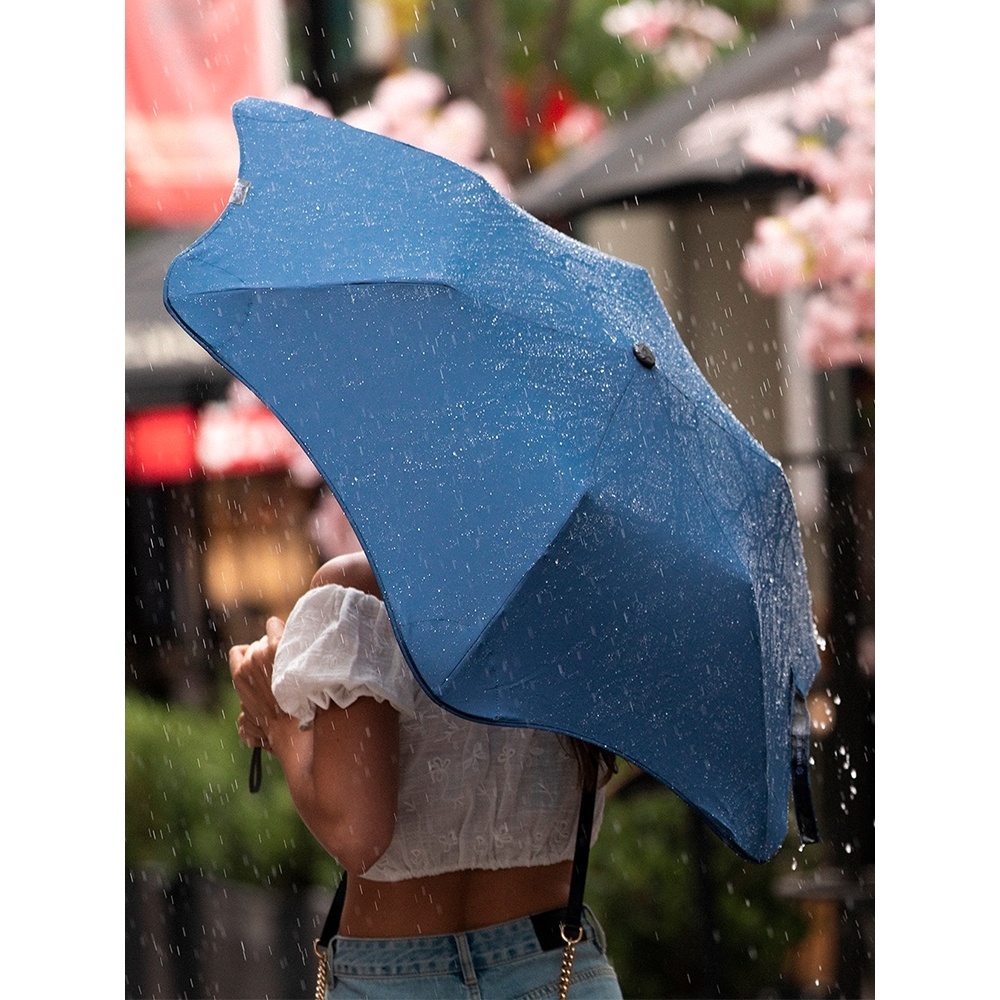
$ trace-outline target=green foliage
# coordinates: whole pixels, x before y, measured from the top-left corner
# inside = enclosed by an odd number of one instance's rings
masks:
[[[579,0],[573,6],[565,39],[556,60],[558,76],[565,80],[578,100],[596,105],[614,116],[643,102],[660,90],[653,61],[631,51],[622,41],[608,34],[601,25],[601,16],[610,5],[609,0]],[[527,0],[505,0],[508,35],[508,63],[513,77],[524,80],[530,79],[541,53],[542,39],[550,17],[550,5]]]
[[[774,895],[773,884],[782,867],[782,855],[765,866],[744,861],[708,831],[683,802],[661,787],[611,798],[607,803],[601,835],[592,853],[586,898],[606,928],[609,952],[628,998],[656,998],[704,996],[757,996],[781,983],[781,965],[789,947],[801,938],[806,926],[794,905]]]
[[[602,17],[616,0],[574,0],[569,6],[566,29],[556,51],[547,51],[551,44],[548,37],[561,5],[557,0],[496,0],[495,16],[504,26],[503,57],[509,79],[528,87],[539,70],[554,71],[557,85],[568,88],[577,100],[595,105],[613,118],[642,105],[662,93],[668,85],[659,77],[654,62],[648,54],[638,53],[603,29]],[[424,11],[422,22],[429,24],[433,68],[462,91],[478,65],[468,3],[457,0],[452,4],[436,5]],[[718,0],[716,5],[735,16],[748,37],[774,19],[778,6],[777,0]]]
[[[251,884],[284,886],[335,883],[338,867],[313,838],[296,813],[279,766],[264,753],[262,788],[252,796],[247,787],[249,752],[236,737],[235,722],[238,708],[233,694],[217,712],[189,709],[130,694],[126,695],[125,848],[127,867],[152,867],[169,874],[193,870]]]
[[[777,17],[782,5],[779,0],[712,0],[713,4],[736,18],[746,34],[752,34],[770,25]]]
[[[565,80],[579,100],[596,105],[614,117],[641,106],[663,92],[667,86],[659,77],[651,56],[635,52],[624,42],[606,32],[601,23],[603,14],[615,4],[615,0],[575,0],[571,7],[568,29],[556,60],[558,73]],[[542,54],[542,40],[552,17],[553,3],[540,3],[535,0],[502,0],[507,27],[507,60],[512,76],[526,81],[535,69]],[[718,0],[714,5],[735,16],[748,36],[768,24],[774,17],[778,8],[777,0]]]

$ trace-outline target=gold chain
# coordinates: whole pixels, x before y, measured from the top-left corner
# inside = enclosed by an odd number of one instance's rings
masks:
[[[319,961],[318,966],[315,1000],[325,1000],[327,988],[327,957],[325,949],[320,948],[318,938],[314,942],[314,951]]]
[[[559,1000],[566,1000],[568,993],[574,960],[576,946],[583,937],[583,928],[579,928],[576,937],[571,939],[567,936],[565,925],[560,924],[560,932],[565,944],[563,954],[559,980],[558,993]]]

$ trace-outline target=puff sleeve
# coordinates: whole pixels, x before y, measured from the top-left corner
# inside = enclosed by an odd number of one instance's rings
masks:
[[[417,684],[397,644],[383,602],[371,595],[355,589],[332,584],[308,591],[298,601],[289,616],[275,656],[272,677],[272,690],[280,708],[299,720],[302,729],[311,726],[317,710],[334,704],[345,709],[362,695],[388,702],[403,715],[414,715]]]

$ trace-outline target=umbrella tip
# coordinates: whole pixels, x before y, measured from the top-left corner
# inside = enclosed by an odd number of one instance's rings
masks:
[[[654,353],[650,347],[642,342],[638,342],[633,345],[633,353],[637,360],[646,368],[653,368],[656,364],[656,358]]]

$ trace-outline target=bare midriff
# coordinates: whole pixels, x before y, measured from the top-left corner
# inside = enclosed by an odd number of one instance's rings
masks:
[[[462,870],[396,882],[375,881],[356,876],[349,877],[340,933],[346,937],[387,938],[450,934],[471,930],[564,906],[568,899],[572,862],[566,861],[548,866],[494,870]]]

